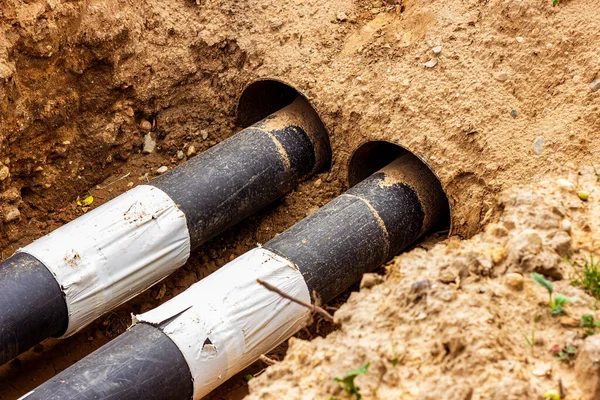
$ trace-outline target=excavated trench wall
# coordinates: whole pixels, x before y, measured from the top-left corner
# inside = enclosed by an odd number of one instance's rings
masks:
[[[489,219],[493,194],[515,182],[526,181],[542,171],[556,169],[573,158],[588,158],[594,149],[588,133],[599,126],[593,94],[584,84],[593,79],[599,55],[576,50],[593,42],[599,31],[590,26],[581,37],[568,37],[569,24],[598,24],[589,18],[563,21],[561,33],[543,25],[554,15],[537,0],[518,6],[498,0],[476,8],[477,2],[466,0],[450,6],[435,1],[413,2],[309,1],[274,4],[266,0],[252,3],[228,1],[212,2],[102,1],[35,1],[26,3],[5,1],[1,10],[0,53],[0,157],[11,175],[2,179],[2,247],[19,239],[32,215],[57,210],[85,188],[93,186],[139,152],[144,133],[139,122],[149,120],[163,157],[174,157],[180,142],[208,135],[194,150],[201,151],[231,134],[237,98],[247,84],[259,78],[280,79],[304,93],[316,107],[331,134],[335,162],[326,183],[339,188],[345,183],[347,166],[352,152],[368,140],[383,140],[403,146],[424,159],[439,176],[451,201],[453,233],[470,237]],[[546,151],[539,154],[532,147],[536,139]],[[432,69],[422,65],[433,58],[438,62]],[[441,44],[442,51],[436,56],[430,49]],[[549,149],[562,151],[547,156]]]

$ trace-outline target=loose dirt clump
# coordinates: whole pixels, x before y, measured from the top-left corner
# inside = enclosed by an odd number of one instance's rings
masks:
[[[599,329],[583,327],[582,318],[598,320],[598,300],[570,282],[577,280],[582,271],[573,261],[589,260],[591,254],[600,255],[599,225],[600,203],[598,199],[582,201],[576,192],[582,188],[598,192],[600,185],[591,167],[585,165],[579,173],[566,176],[572,183],[564,187],[565,179],[544,181],[510,190],[502,194],[498,205],[499,221],[488,225],[485,231],[466,241],[451,238],[436,244],[426,242],[388,264],[384,280],[365,275],[361,291],[353,294],[334,316],[339,329],[325,338],[308,341],[293,339],[284,361],[267,369],[264,374],[250,383],[251,393],[248,399],[352,399],[334,379],[369,362],[368,372],[354,378],[363,399],[535,399],[554,389],[568,399],[596,399],[600,382],[600,371],[591,359],[597,361]],[[554,291],[575,300],[564,306],[565,312],[553,315],[548,304],[548,293],[529,277],[534,271],[553,279]]]

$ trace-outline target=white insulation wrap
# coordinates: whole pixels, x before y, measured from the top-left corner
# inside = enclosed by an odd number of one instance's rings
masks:
[[[269,290],[257,283],[257,277],[273,285],[293,297],[311,303],[309,291],[302,275],[291,262],[265,249],[258,248],[248,252],[229,263],[216,272],[192,286],[184,292],[157,308],[134,318],[138,322],[145,322],[161,328],[179,348],[187,362],[194,381],[194,399],[201,398],[239,371],[288,338],[305,325],[310,314],[309,310]]]
[[[69,326],[64,336],[71,335],[111,309],[123,303],[162,279],[186,262],[190,253],[190,242],[185,215],[169,197],[160,189],[147,185],[142,185],[132,189],[109,202],[93,210],[19,250],[37,258],[51,271],[64,292],[69,314]]]

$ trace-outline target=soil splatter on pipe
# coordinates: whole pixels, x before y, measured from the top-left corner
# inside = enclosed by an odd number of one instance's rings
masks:
[[[447,207],[446,199],[439,183],[432,173],[413,155],[407,153],[261,247],[251,250],[156,309],[135,317],[133,327],[116,339],[51,379],[24,397],[29,400],[112,398],[127,399],[151,398],[156,399],[199,399],[298,331],[306,324],[311,312],[305,303],[315,303],[315,297],[327,302],[359,280],[363,273],[373,270],[412,243],[441,220]],[[148,343],[158,337],[170,346],[153,346]],[[260,284],[262,280],[278,290],[270,290]],[[154,371],[152,380],[145,371]]]
[[[304,98],[299,97],[291,104],[149,183],[137,187],[26,246],[0,265],[0,364],[5,363],[45,338],[70,336],[103,314],[123,303],[167,276],[187,261],[193,249],[287,193],[302,180],[330,164],[331,154],[327,132],[317,115]]]

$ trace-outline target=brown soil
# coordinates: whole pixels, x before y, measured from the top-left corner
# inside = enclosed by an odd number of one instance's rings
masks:
[[[0,0],[0,258],[7,258],[13,251],[87,211],[76,200],[93,194],[92,208],[153,177],[162,164],[171,167],[227,138],[241,127],[234,125],[237,99],[245,86],[260,77],[283,80],[308,96],[330,132],[334,159],[332,169],[313,178],[284,199],[202,247],[180,271],[75,336],[62,341],[49,340],[0,369],[0,399],[15,399],[124,331],[131,315],[157,306],[243,252],[268,240],[343,191],[351,155],[366,140],[385,140],[406,147],[429,164],[442,182],[452,206],[452,233],[467,239],[512,210],[521,210],[519,226],[510,230],[509,238],[531,225],[544,239],[556,227],[534,227],[543,209],[535,202],[523,207],[499,201],[501,192],[514,186],[565,175],[580,165],[590,165],[600,153],[600,91],[593,92],[588,85],[600,75],[600,6],[596,0],[563,0],[554,8],[549,0],[366,1],[360,0],[237,1],[77,0]],[[508,296],[502,282],[505,271],[493,264],[492,279],[482,277],[477,265],[473,278],[454,288],[440,282],[438,273],[451,257],[478,259],[493,246],[512,247],[488,231],[465,242],[454,239],[441,246],[413,251],[389,267],[385,283],[357,294],[336,316],[342,329],[323,340],[296,342],[288,359],[256,380],[254,396],[281,389],[291,396],[331,395],[335,390],[331,378],[365,360],[373,363],[368,376],[357,379],[366,394],[378,386],[379,398],[396,398],[401,393],[438,393],[436,388],[450,387],[485,398],[484,392],[505,379],[496,391],[507,393],[516,381],[531,382],[527,390],[536,398],[551,378],[530,376],[532,364],[551,360],[543,346],[567,332],[545,313],[537,329],[549,333],[542,347],[525,362],[522,334],[531,331],[532,317],[545,309],[532,300],[544,294],[527,281],[523,292]],[[573,223],[573,249],[597,252],[598,226],[592,222],[598,188],[586,177],[591,201],[575,211],[565,206],[575,219],[590,215],[590,226]],[[436,284],[424,302],[408,306],[400,301],[415,281],[424,279]],[[246,393],[242,374],[217,391],[216,398],[240,398]],[[578,396],[573,368],[554,363],[552,379],[561,376],[571,395]],[[455,337],[464,351],[444,357],[434,332],[444,340]],[[389,369],[387,345],[397,341],[397,352],[407,355],[396,369]],[[149,128],[158,148],[151,154],[142,154],[142,145]],[[368,310],[376,310],[381,326],[365,320],[364,335],[357,328]],[[429,298],[433,308],[450,307],[458,320],[450,323],[444,313],[429,311]],[[592,300],[578,293],[584,301],[568,309],[577,317]],[[554,186],[535,185],[535,191],[557,197]],[[575,290],[563,279],[556,286],[567,295]],[[410,270],[415,262],[432,267],[429,272]],[[297,364],[312,365],[319,359],[323,367],[304,371]],[[507,325],[487,324],[488,313]],[[527,272],[511,260],[498,264]],[[431,69],[422,65],[435,57],[438,63]],[[428,318],[415,321],[419,306]],[[450,300],[434,300],[451,289]],[[560,199],[577,202],[571,192]],[[386,289],[399,304],[392,307]],[[443,46],[437,57],[432,51],[434,46]],[[478,384],[463,384],[465,375]],[[332,355],[326,361],[318,350]]]

